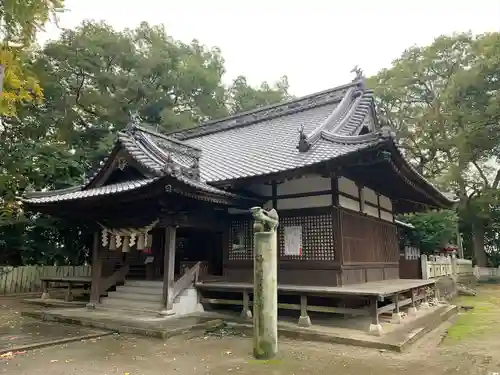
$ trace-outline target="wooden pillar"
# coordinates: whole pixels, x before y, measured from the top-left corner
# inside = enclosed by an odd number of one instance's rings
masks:
[[[342,214],[340,210],[339,198],[338,175],[332,172],[331,177],[331,185],[332,207],[332,213],[333,233],[335,248],[335,260],[339,262],[340,265],[343,265],[344,261],[343,246],[342,221]],[[342,279],[342,271],[341,269],[337,284],[340,286],[343,284]]]
[[[412,316],[416,316],[417,312],[416,303],[416,291],[415,289],[411,289],[411,306],[408,310],[408,315]]]
[[[172,290],[174,283],[175,262],[176,232],[176,227],[170,225],[165,228],[164,255],[163,289],[163,293],[162,310],[161,315],[172,315],[175,313],[172,311],[173,307]]]
[[[244,290],[243,293],[243,308],[241,313],[241,317],[242,317],[245,319],[252,319],[252,313],[250,309],[250,305],[249,294],[247,290]]]
[[[381,325],[379,321],[378,306],[378,301],[377,297],[373,297],[370,303],[370,310],[371,314],[372,322],[369,327],[369,333],[373,335],[380,336],[381,336],[383,331]]]
[[[400,312],[400,302],[399,304],[400,294],[398,293],[396,293],[393,297],[392,299],[395,307],[392,316],[391,323],[398,324],[400,324],[402,321],[402,316]]]
[[[90,301],[86,308],[93,309],[99,304],[100,300],[100,286],[102,274],[102,260],[99,249],[100,245],[99,236],[100,238],[100,231],[95,231],[93,240],[92,259],[92,279]]]

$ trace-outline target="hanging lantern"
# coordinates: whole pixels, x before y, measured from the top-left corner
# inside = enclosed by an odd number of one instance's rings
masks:
[[[116,242],[116,237],[115,235],[111,235],[109,241],[109,250],[115,250],[117,249]]]
[[[123,246],[122,250],[125,254],[126,253],[130,252],[130,248],[129,237],[124,237],[123,242]]]

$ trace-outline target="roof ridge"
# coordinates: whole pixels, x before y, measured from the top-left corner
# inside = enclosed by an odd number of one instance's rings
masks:
[[[141,131],[141,132],[161,138],[177,144],[183,146],[194,149],[195,150],[202,151],[200,148],[193,146],[182,141],[177,138],[167,135],[170,134],[175,134],[173,133],[164,134],[157,131],[154,131],[143,126],[139,125],[133,125],[133,129]]]
[[[342,99],[346,94],[339,95],[343,90],[347,91],[351,87],[364,87],[364,80],[360,79],[346,84],[297,98],[289,101],[281,102],[247,111],[241,112],[234,115],[209,121],[204,123],[199,126],[169,133],[167,134],[180,140],[190,139],[200,136],[249,125],[266,120],[291,114],[313,108],[322,106]]]

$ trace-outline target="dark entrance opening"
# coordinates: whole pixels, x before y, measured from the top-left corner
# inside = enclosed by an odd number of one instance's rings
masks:
[[[204,229],[192,228],[178,228],[176,238],[177,240],[175,273],[179,275],[183,273],[182,268],[185,267],[189,268],[198,262],[202,261],[202,269],[200,272],[216,276],[221,276],[223,271],[222,240],[222,233]]]

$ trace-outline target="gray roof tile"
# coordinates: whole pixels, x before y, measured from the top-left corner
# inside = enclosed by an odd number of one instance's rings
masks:
[[[303,127],[305,133],[312,131],[324,122],[336,107],[338,103],[333,103],[289,115],[268,120],[246,126],[223,131],[185,140],[184,142],[202,149],[202,155],[200,159],[200,168],[202,181],[214,182],[266,174],[313,164],[357,150],[374,143],[370,141],[361,144],[348,144],[334,143],[321,139],[306,152],[300,152],[297,148],[299,136],[299,129]]]
[[[107,185],[97,188],[85,190],[82,190],[83,186],[80,186],[78,191],[72,191],[68,192],[67,189],[63,190],[49,192],[45,195],[39,193],[35,194],[31,197],[29,196],[22,200],[28,203],[47,203],[59,201],[69,201],[87,198],[107,195],[129,191],[137,189],[155,182],[159,178],[151,178],[149,179],[131,180],[129,181]]]

